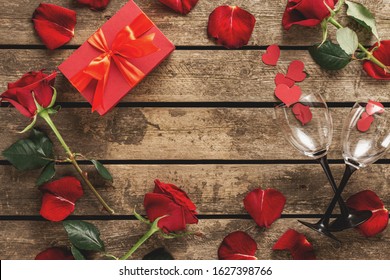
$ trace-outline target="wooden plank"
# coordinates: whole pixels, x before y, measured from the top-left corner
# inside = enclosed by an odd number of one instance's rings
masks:
[[[243,206],[242,200],[249,191],[256,188],[273,188],[282,192],[287,200],[283,214],[320,214],[324,212],[333,195],[331,188],[321,170],[320,165],[281,165],[268,164],[266,165],[105,165],[115,178],[114,185],[104,182],[94,170],[92,166],[83,166],[102,195],[119,215],[132,215],[135,206],[143,214],[143,200],[145,193],[151,192],[154,186],[153,180],[157,178],[164,182],[171,182],[184,189],[197,206],[200,215],[225,214],[247,214]],[[0,191],[0,215],[38,215],[41,204],[41,192],[33,185],[40,171],[21,172],[10,166],[0,166],[0,180],[2,184]],[[390,199],[388,193],[390,178],[390,166],[377,164],[362,170],[354,175],[344,193],[345,198],[364,189],[370,189],[376,192],[382,199],[385,205],[390,205]],[[85,187],[84,196],[77,203],[75,215],[106,215],[90,191]],[[77,175],[71,166],[57,166],[57,178],[64,176]],[[335,177],[338,181],[342,177],[343,166],[338,164],[332,166]]]
[[[175,239],[165,240],[158,236],[153,237],[140,247],[133,257],[135,259],[140,259],[147,253],[156,248],[163,246],[172,253],[175,259],[216,259],[218,247],[225,236],[231,232],[238,230],[245,231],[255,239],[258,245],[257,258],[262,259],[287,259],[291,258],[287,252],[273,252],[271,248],[281,235],[289,228],[293,228],[305,234],[313,245],[318,259],[390,259],[390,231],[388,230],[376,237],[370,238],[365,238],[355,231],[351,230],[336,234],[344,242],[339,246],[329,239],[318,234],[303,226],[294,219],[280,219],[264,232],[256,227],[252,220],[235,220],[223,219],[221,220],[200,220],[199,224],[190,226],[190,230],[202,232],[203,236],[194,236]],[[51,246],[70,246],[61,223],[25,221],[0,221],[1,228],[0,235],[0,258],[4,260],[9,259],[32,259],[40,252]],[[91,221],[101,230],[101,238],[105,243],[107,252],[117,256],[122,256],[139,238],[147,230],[146,226],[137,221]],[[95,258],[102,257],[96,254]]]
[[[295,159],[308,159],[288,144],[274,118],[274,110],[270,108],[263,109],[211,108],[117,108],[102,118],[97,114],[91,114],[90,109],[75,109],[65,108],[53,119],[70,147],[89,158],[125,160],[134,159],[199,159],[221,159],[230,160],[235,159],[260,160]],[[22,136],[16,132],[20,131],[29,123],[15,108],[0,108],[0,115],[1,121],[0,128],[4,132],[0,146],[1,152]],[[328,157],[341,159],[340,144],[342,122],[349,110],[345,108],[331,109],[334,122],[334,140]],[[54,140],[58,156],[62,154],[62,149]],[[47,131],[47,127],[40,122],[40,127]]]
[[[200,1],[193,11],[186,16],[180,16],[157,1],[146,1],[136,0],[136,2],[174,44],[179,45],[214,45],[213,41],[207,38],[207,30],[208,16],[217,6],[227,4],[224,0]],[[295,28],[288,32],[284,31],[281,24],[282,17],[286,4],[285,0],[274,1],[276,0],[255,1],[237,0],[233,3],[251,12],[258,19],[249,45],[269,45],[275,43],[292,46],[297,45],[311,45],[321,41],[321,32],[319,28],[314,29],[301,27]],[[19,1],[1,1],[0,6],[0,32],[2,36],[1,43],[21,45],[26,44],[42,45],[34,30],[30,19],[34,11],[41,1],[21,0]],[[72,45],[83,43],[97,28],[106,22],[120,7],[124,5],[125,1],[112,1],[106,10],[102,12],[94,12],[67,0],[53,0],[51,3],[74,9],[77,13],[77,23],[74,37],[70,43]],[[386,0],[362,0],[358,2],[365,4],[375,15],[378,23],[379,34],[384,38],[390,38],[390,2]],[[367,43],[369,36],[368,32],[361,31],[359,37]],[[347,19],[343,18],[341,20],[344,24],[348,23]],[[333,37],[335,28],[330,28]]]
[[[291,61],[298,59],[303,60],[306,65],[306,71],[310,74],[310,78],[299,84],[305,94],[313,91],[322,93],[327,100],[332,102],[345,101],[366,100],[368,91],[372,99],[387,101],[382,99],[388,96],[388,84],[384,81],[378,81],[369,77],[363,70],[360,62],[352,63],[342,71],[332,72],[323,71],[314,63],[307,51],[282,51],[281,58],[277,67],[265,66],[260,60],[261,51],[249,50],[245,51],[236,51],[234,56],[231,51],[176,51],[154,71],[136,88],[121,101],[124,102],[232,102],[236,101],[247,102],[272,102],[277,101],[273,93],[275,88],[274,79],[278,72],[285,73]],[[61,50],[54,52],[43,50],[0,50],[0,92],[5,91],[7,83],[18,79],[25,73],[34,69],[54,69],[71,54],[73,50]],[[62,74],[59,74],[56,83],[56,87],[59,93],[58,101],[75,102],[86,102],[84,98],[74,89]]]

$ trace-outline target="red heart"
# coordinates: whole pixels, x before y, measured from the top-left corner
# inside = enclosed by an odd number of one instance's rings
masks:
[[[272,66],[276,66],[279,58],[280,56],[280,49],[278,45],[274,44],[269,46],[266,51],[262,56],[262,60],[264,64],[270,65]]]
[[[384,112],[384,105],[382,103],[370,100],[369,101],[367,104],[365,109],[368,115],[372,115],[376,113],[378,113],[380,114]]]
[[[302,93],[300,87],[296,85],[290,88],[286,85],[285,84],[281,84],[276,87],[275,92],[275,96],[279,99],[284,103],[285,103],[287,107],[299,101],[300,98]]]
[[[374,121],[374,117],[364,112],[359,120],[358,119],[357,125],[357,129],[362,132],[367,132],[370,127],[373,121]]]
[[[304,71],[304,67],[305,67],[303,62],[298,60],[294,60],[296,61],[291,62],[291,64],[289,65],[286,77],[297,82],[299,82],[303,81],[306,77],[306,73],[302,71]]]
[[[296,82],[290,79],[285,77],[282,73],[278,73],[275,77],[274,81],[276,86],[280,84],[284,84],[288,86],[288,87],[292,87],[295,83]]]
[[[302,125],[304,125],[310,122],[312,118],[312,114],[309,106],[304,105],[300,103],[298,103],[293,106],[292,110],[296,118],[300,121],[301,121]]]

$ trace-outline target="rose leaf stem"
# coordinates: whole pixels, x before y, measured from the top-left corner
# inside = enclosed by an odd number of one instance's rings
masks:
[[[80,175],[84,181],[91,190],[96,197],[109,214],[113,214],[115,213],[113,209],[109,207],[109,206],[100,195],[92,184],[87,177],[78,164],[75,158],[75,154],[71,151],[69,147],[64,140],[62,136],[51,119],[47,110],[42,110],[39,114],[46,122],[50,127],[54,133],[64,149],[69,158],[69,160],[76,170]]]
[[[131,257],[134,252],[147,240],[155,233],[159,231],[160,229],[158,226],[158,221],[164,217],[160,217],[153,222],[149,230],[138,240],[136,244],[134,244],[132,248],[123,256],[118,260],[126,260],[130,257]]]
[[[365,48],[360,42],[358,45],[358,46],[360,50],[364,52],[367,56],[367,59],[371,61],[380,67],[386,72],[388,71],[389,67],[385,65],[375,57],[374,57],[372,53]],[[331,17],[327,20],[338,29],[343,28],[343,26],[336,20],[332,17]]]

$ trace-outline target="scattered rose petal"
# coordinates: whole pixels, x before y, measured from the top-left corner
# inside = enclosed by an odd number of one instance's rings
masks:
[[[362,132],[364,132],[368,131],[371,125],[374,120],[374,117],[370,115],[369,115],[365,112],[363,114],[362,112],[361,118],[358,120],[357,125],[357,129]]]
[[[283,102],[288,107],[293,104],[299,101],[300,98],[302,93],[300,87],[296,85],[292,86],[291,88],[284,84],[281,84],[276,87],[275,92],[275,96]]]
[[[40,213],[45,219],[52,221],[61,221],[71,214],[75,208],[75,203],[83,194],[83,190],[80,181],[73,177],[63,177],[61,179],[47,183],[41,186],[40,189],[43,192],[42,205]]]
[[[384,112],[384,105],[382,103],[370,100],[369,101],[366,106],[365,109],[368,115],[374,115],[376,113],[380,114]]]
[[[263,190],[259,188],[248,193],[244,199],[244,206],[247,211],[254,220],[258,226],[267,228],[271,226],[272,223],[280,217],[284,207],[286,199],[282,193],[277,190],[268,188],[270,189]]]
[[[215,9],[210,15],[208,25],[208,35],[216,39],[218,43],[228,48],[239,48],[247,44],[250,38],[255,25],[255,19],[253,15],[237,6],[220,6]]]
[[[269,46],[266,51],[262,56],[262,59],[263,63],[272,66],[276,66],[280,56],[280,49],[278,45],[274,44]]]
[[[87,5],[93,10],[102,10],[106,8],[110,1],[111,0],[77,0],[78,3],[82,4]]]
[[[291,88],[295,83],[296,82],[290,79],[285,77],[282,73],[278,73],[275,77],[274,82],[275,80],[275,85],[277,86],[281,84],[284,84]]]
[[[311,244],[304,235],[292,229],[289,229],[282,235],[274,245],[272,249],[275,250],[289,250],[294,260],[312,260],[316,259],[313,248]]]
[[[298,60],[294,60],[296,61],[292,61],[288,68],[287,74],[286,77],[293,80],[297,82],[301,82],[302,81],[306,78],[306,74],[304,71],[304,67],[305,67],[303,62]]]
[[[191,11],[193,7],[195,7],[198,1],[199,0],[159,0],[160,2],[177,12],[186,15],[184,14],[188,14]]]
[[[74,258],[70,250],[60,247],[51,247],[39,253],[35,258],[35,260],[74,260]]]
[[[304,105],[300,103],[298,103],[293,106],[292,110],[296,118],[304,125],[310,122],[312,118],[312,113],[309,106]]]
[[[353,195],[347,199],[346,203],[348,207],[358,211],[365,210],[370,210],[373,214],[370,219],[365,222],[356,228],[366,237],[371,237],[385,230],[388,224],[389,216],[389,211],[385,208],[383,203],[377,195],[373,191],[365,190]]]
[[[38,7],[34,12],[32,19],[34,23],[34,27],[43,43],[47,46],[46,47],[52,50],[57,48],[61,46],[70,41],[74,34],[74,30],[76,23],[76,15],[75,11],[59,6],[53,4],[49,4],[41,3]]]
[[[235,231],[226,236],[223,240],[218,250],[218,256],[219,260],[257,260],[255,254],[257,249],[257,245],[255,241],[247,233],[240,231]]]

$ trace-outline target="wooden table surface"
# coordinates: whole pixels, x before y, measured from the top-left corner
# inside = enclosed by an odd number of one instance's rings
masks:
[[[340,148],[340,135],[343,118],[354,101],[371,98],[386,102],[390,101],[389,83],[374,80],[366,75],[359,63],[353,63],[342,71],[332,72],[322,71],[310,58],[307,47],[321,40],[320,29],[294,28],[289,32],[282,31],[281,20],[286,0],[227,1],[217,0],[209,1],[201,0],[188,16],[178,15],[155,0],[134,0],[176,46],[177,50],[154,71],[113,110],[103,117],[91,113],[89,105],[60,73],[56,83],[58,99],[63,109],[53,118],[70,146],[87,157],[101,159],[114,176],[113,188],[100,180],[90,164],[83,164],[107,201],[118,213],[114,216],[107,216],[88,189],[78,203],[71,219],[82,219],[98,225],[109,252],[121,256],[147,229],[132,217],[134,206],[141,211],[144,193],[152,191],[155,177],[183,188],[198,207],[200,223],[189,228],[205,233],[203,237],[196,236],[170,240],[153,237],[133,257],[140,258],[152,249],[164,246],[178,259],[217,259],[217,249],[224,236],[235,230],[245,230],[257,241],[259,248],[256,255],[259,259],[285,259],[290,257],[284,252],[272,252],[272,246],[285,230],[292,228],[305,234],[312,243],[319,259],[390,259],[390,230],[368,240],[352,229],[336,235],[344,242],[340,246],[297,223],[298,218],[313,220],[323,213],[332,195],[331,188],[318,165],[301,155],[288,144],[275,124],[272,108],[276,101],[273,95],[275,73],[286,70],[290,62],[295,59],[304,61],[310,77],[302,83],[303,92],[321,92],[329,103],[335,126],[334,140],[329,155],[335,177],[339,180],[343,171]],[[52,0],[48,2],[77,10],[77,21],[75,36],[69,44],[55,51],[46,50],[35,33],[30,18],[41,0],[17,0],[0,2],[0,93],[6,89],[6,83],[17,79],[28,70],[54,69],[125,3],[125,0],[112,0],[105,12],[94,12],[67,0]],[[51,246],[68,245],[63,225],[43,220],[39,214],[41,194],[34,184],[39,171],[19,172],[1,157],[0,165],[0,259],[33,259],[37,253]],[[249,45],[239,50],[228,50],[216,45],[207,36],[208,16],[214,8],[223,4],[237,5],[251,12],[257,18],[256,26]],[[246,213],[242,201],[247,192],[259,186],[263,188],[276,188],[286,196],[287,202],[281,218],[265,231],[259,229]],[[360,171],[353,177],[345,193],[345,197],[364,189],[372,189],[380,196],[386,205],[390,205],[390,156]],[[26,126],[27,120],[13,108],[4,105],[0,110],[1,151],[21,137],[17,132]],[[390,0],[359,0],[376,15],[379,32],[382,38],[390,39]],[[267,45],[276,43],[283,47],[280,62],[276,68],[262,65],[260,57]],[[62,165],[57,167],[59,175],[75,174],[70,166]],[[371,43],[366,34],[362,33],[366,46]],[[37,126],[52,135],[42,122]],[[61,147],[56,144],[55,150],[62,153]]]

